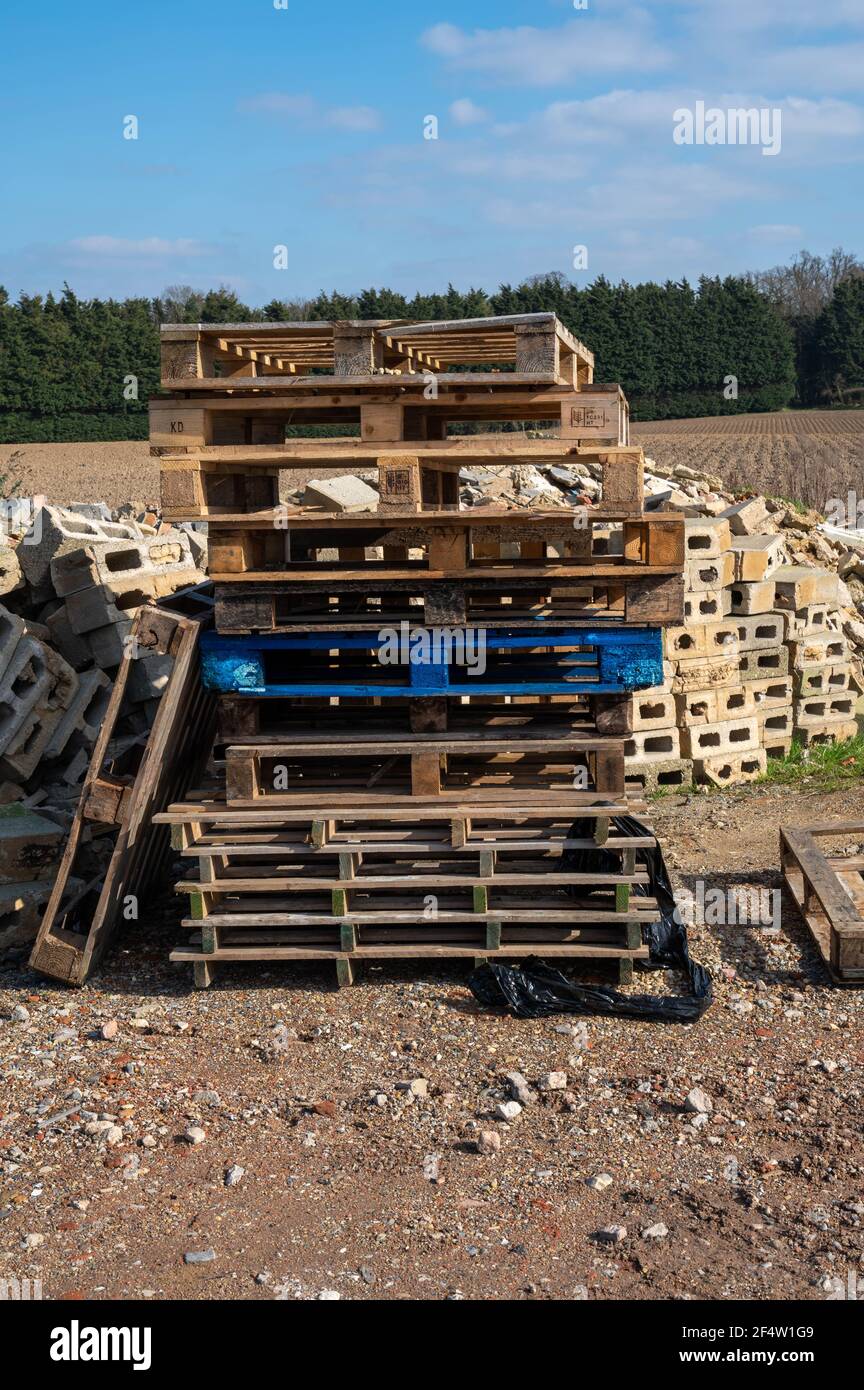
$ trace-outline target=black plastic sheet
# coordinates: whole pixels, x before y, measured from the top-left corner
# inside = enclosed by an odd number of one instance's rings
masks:
[[[635,886],[633,893],[656,897],[660,915],[644,932],[644,939],[649,948],[649,969],[680,969],[686,975],[691,992],[687,996],[627,995],[607,987],[579,985],[567,979],[561,971],[534,956],[517,965],[488,962],[471,974],[468,983],[477,1001],[489,1007],[505,1007],[518,1017],[535,1018],[567,1013],[636,1018],[648,1021],[690,1023],[698,1021],[714,1000],[710,974],[690,956],[686,929],[676,909],[672,887],[660,848],[637,850],[636,859],[648,870],[649,886]],[[567,851],[562,857],[562,871],[593,873],[617,872],[619,865],[618,854],[599,846],[588,849]],[[633,817],[619,817],[611,822],[616,836],[649,836],[649,830]],[[571,838],[588,838],[594,833],[594,820],[578,820],[571,829]]]

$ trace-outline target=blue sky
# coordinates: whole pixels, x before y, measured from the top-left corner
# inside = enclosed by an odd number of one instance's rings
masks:
[[[861,190],[864,143],[864,2],[853,0],[657,0],[646,6],[619,0],[536,0],[524,4],[467,0],[408,6],[289,0],[149,0],[145,3],[8,3],[0,32],[5,59],[0,97],[3,214],[0,220],[0,280],[12,294],[60,289],[65,278],[80,295],[158,294],[168,284],[230,285],[251,304],[373,285],[408,291],[514,283],[531,274],[559,269],[581,284],[600,274],[633,281],[728,273],[783,262],[802,246],[821,253],[838,244],[864,255]],[[673,142],[673,112],[702,102],[716,108],[764,107],[781,111],[782,144],[777,156],[765,156],[758,145],[680,145]],[[573,247],[587,247],[587,269],[573,269]],[[123,139],[123,121],[137,116],[138,140]],[[274,269],[274,246],[287,246],[287,270]],[[437,117],[438,140],[424,140],[424,118]]]

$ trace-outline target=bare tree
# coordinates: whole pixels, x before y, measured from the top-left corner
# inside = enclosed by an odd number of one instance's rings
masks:
[[[774,267],[765,271],[748,273],[744,278],[770,299],[787,318],[794,320],[811,319],[816,317],[830,300],[837,285],[850,276],[864,274],[864,264],[854,254],[837,247],[826,258],[803,250],[798,253],[788,265]]]

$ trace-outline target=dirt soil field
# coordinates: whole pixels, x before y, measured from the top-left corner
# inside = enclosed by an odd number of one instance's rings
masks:
[[[336,993],[329,970],[228,968],[211,992],[193,992],[188,974],[167,965],[167,950],[180,933],[170,893],[129,936],[94,983],[78,993],[53,987],[21,966],[0,966],[0,1275],[42,1278],[45,1298],[320,1299],[825,1299],[862,1275],[864,993],[831,987],[796,910],[785,898],[778,926],[695,926],[692,953],[713,972],[717,1002],[698,1024],[686,1027],[609,1019],[521,1021],[479,1009],[458,966],[369,969],[356,988]],[[677,884],[779,888],[777,824],[864,815],[864,788],[828,795],[805,788],[758,788],[655,802],[653,816]],[[502,1122],[493,1112],[510,1095],[502,1076],[516,1069],[528,1079],[531,1098],[517,1118]],[[675,990],[676,978],[640,974],[635,990]],[[539,1091],[535,1083],[554,1070],[567,1073],[565,1090]],[[476,1152],[481,1131],[497,1132],[499,1152]],[[694,1087],[707,1094],[702,1113],[684,1105]]]

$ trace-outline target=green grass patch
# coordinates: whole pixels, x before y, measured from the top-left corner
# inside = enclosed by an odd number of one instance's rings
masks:
[[[839,743],[814,745],[807,749],[796,739],[788,756],[782,759],[769,760],[766,776],[759,779],[759,783],[791,784],[802,783],[815,784],[828,790],[835,789],[854,781],[864,779],[864,735],[860,734],[853,738]]]

